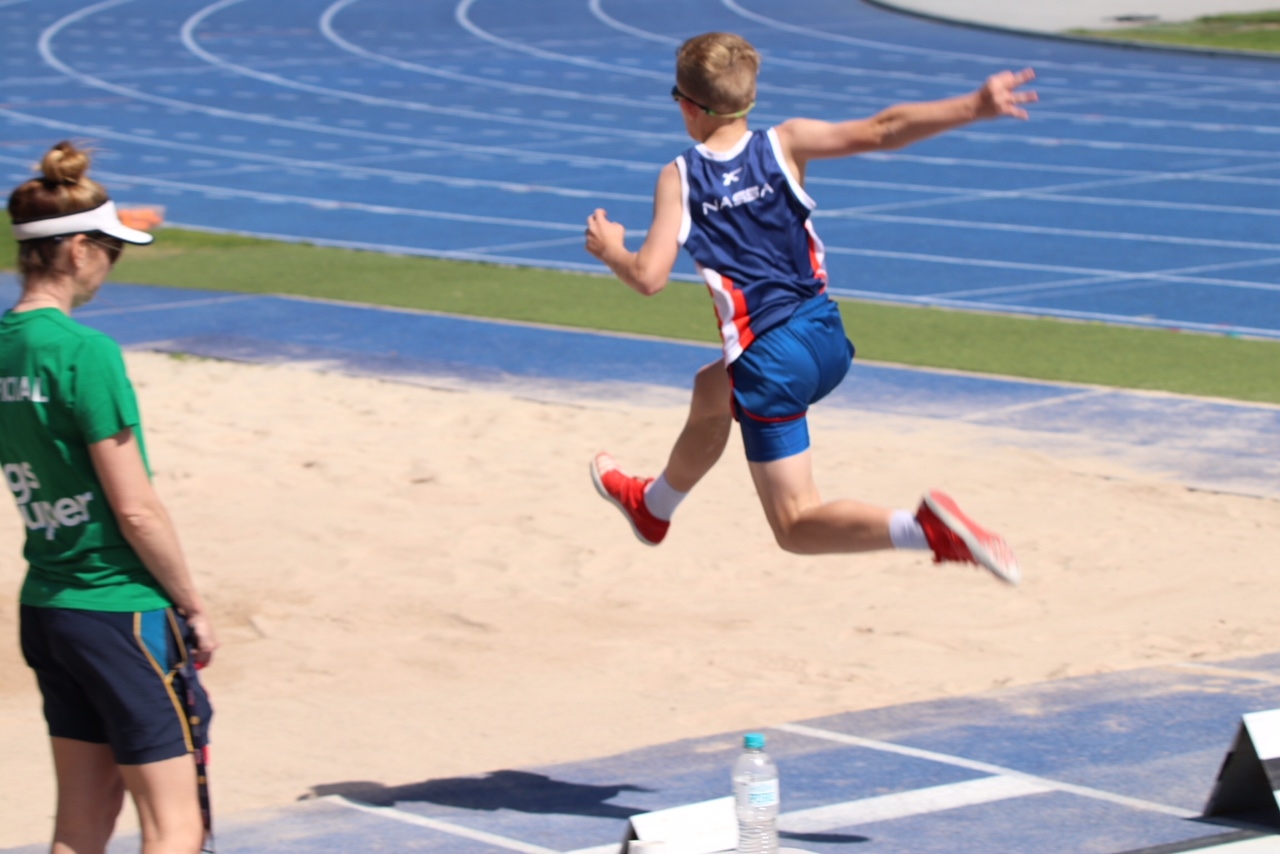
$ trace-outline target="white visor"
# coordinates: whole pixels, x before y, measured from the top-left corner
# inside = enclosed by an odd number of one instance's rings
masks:
[[[91,210],[69,215],[48,218],[12,225],[12,234],[17,241],[23,241],[92,232],[100,232],[119,239],[127,243],[141,245],[150,244],[155,238],[149,233],[128,227],[121,222],[114,202],[108,201],[102,205]]]

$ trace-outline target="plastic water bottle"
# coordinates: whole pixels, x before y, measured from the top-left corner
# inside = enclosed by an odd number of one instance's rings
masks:
[[[779,785],[776,765],[764,751],[765,739],[761,733],[751,733],[744,736],[744,750],[735,763],[732,776],[739,831],[737,854],[775,854],[778,849],[776,822],[779,811]]]

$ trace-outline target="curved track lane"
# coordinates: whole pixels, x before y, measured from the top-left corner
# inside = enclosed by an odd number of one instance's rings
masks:
[[[584,270],[603,270],[581,247],[582,222],[598,206],[638,231],[647,223],[655,173],[688,143],[666,92],[675,45],[692,32],[740,30],[765,54],[756,127],[800,113],[828,118],[860,116],[897,101],[940,97],[966,90],[1000,67],[1035,66],[1042,100],[1031,121],[974,126],[902,151],[814,165],[810,178],[836,293],[869,298],[1280,337],[1280,66],[1264,60],[1122,49],[946,26],[839,0],[548,0],[534,4],[497,0],[106,0],[2,0],[5,100],[0,107],[0,165],[14,182],[53,140],[89,138],[101,148],[100,172],[120,199],[165,204],[173,221],[194,226],[400,252]],[[682,259],[677,274],[692,280],[692,267]]]

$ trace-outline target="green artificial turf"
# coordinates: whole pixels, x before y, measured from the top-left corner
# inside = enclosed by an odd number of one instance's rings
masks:
[[[1098,38],[1239,50],[1280,52],[1280,9],[1244,14],[1231,14],[1202,17],[1190,22],[1159,23],[1105,30],[1071,30],[1071,34]]]
[[[708,342],[718,341],[710,300],[702,286],[674,281],[657,296],[644,299],[610,277],[392,255],[163,228],[152,247],[129,247],[111,277],[116,281],[198,289],[284,294]],[[860,358],[900,364],[1210,396],[1280,404],[1280,342],[1011,316],[842,300],[845,321]],[[12,270],[13,246],[4,227],[0,266]]]

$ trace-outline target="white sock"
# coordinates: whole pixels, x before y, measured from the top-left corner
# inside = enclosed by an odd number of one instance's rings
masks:
[[[894,510],[891,516],[889,533],[894,547],[898,549],[908,549],[927,550],[929,546],[923,528],[913,514],[904,510]]]
[[[651,514],[657,518],[666,521],[670,520],[680,503],[689,494],[677,491],[666,481],[665,471],[646,487],[644,502]]]

